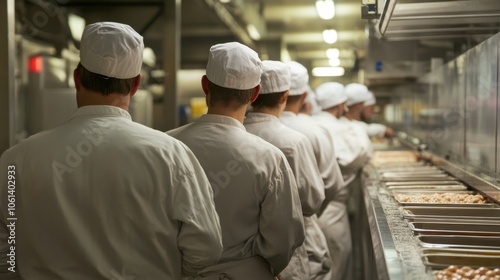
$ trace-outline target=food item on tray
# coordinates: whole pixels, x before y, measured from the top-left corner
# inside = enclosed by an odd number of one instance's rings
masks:
[[[472,204],[470,203],[479,204],[483,204],[488,202],[483,196],[478,194],[456,193],[451,193],[447,192],[445,193],[419,194],[395,194],[395,198],[398,202],[403,203],[437,203],[448,204],[452,203],[461,204]]]
[[[477,279],[486,280],[493,280],[500,279],[500,269],[496,268],[491,270],[485,267],[480,267],[476,269],[472,268],[468,266],[459,267],[452,264],[451,266],[439,271],[435,275],[435,279],[445,280],[448,279],[462,279],[479,280]]]
[[[377,151],[372,155],[371,159],[371,163],[376,166],[379,166],[384,165],[390,163],[410,163],[417,162],[418,159],[416,154],[414,152],[406,151]]]

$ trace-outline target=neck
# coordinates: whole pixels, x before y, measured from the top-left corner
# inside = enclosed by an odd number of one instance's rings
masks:
[[[351,110],[351,107],[348,112],[345,115],[346,118],[350,120],[358,120],[358,122],[361,118],[360,117],[360,111],[358,110]]]
[[[301,104],[300,102],[290,103],[288,101],[285,107],[284,111],[289,111],[295,114],[298,114],[300,112]]]
[[[331,114],[337,118],[339,118],[341,116],[341,112],[338,110],[337,106],[335,107],[330,108],[323,110],[326,112]]]
[[[91,91],[85,89],[81,89],[81,90],[77,92],[77,103],[78,107],[94,105],[102,105],[115,106],[123,109],[128,111],[130,100],[130,95],[124,95],[116,93],[111,93],[107,95],[104,95],[100,93]]]
[[[232,108],[219,106],[215,106],[209,107],[207,112],[208,114],[212,114],[226,116],[231,117],[237,120],[242,123],[244,119],[247,106],[247,105],[237,108]]]
[[[280,107],[276,107],[272,108],[268,107],[261,107],[257,108],[253,108],[252,111],[252,112],[259,113],[268,114],[274,116],[278,118],[280,117],[282,111]]]

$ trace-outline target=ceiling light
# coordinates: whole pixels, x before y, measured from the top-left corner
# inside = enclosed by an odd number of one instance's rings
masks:
[[[333,67],[339,66],[340,64],[340,59],[338,58],[331,58],[333,59],[329,59],[329,65]]]
[[[338,58],[340,54],[339,49],[335,48],[329,48],[328,50],[327,48],[326,54],[329,59],[333,59]]]
[[[343,67],[316,67],[312,69],[312,72],[313,76],[320,77],[324,77],[343,76],[345,72],[345,71]]]
[[[335,8],[333,0],[319,0],[317,1],[316,2],[316,7],[318,14],[320,18],[325,20],[329,20],[333,18],[335,14]]]
[[[249,34],[250,37],[254,40],[260,40],[260,34],[256,27],[252,24],[248,24],[250,25],[247,25],[247,30]]]
[[[69,24],[71,34],[74,40],[79,41],[81,39],[86,23],[85,19],[77,15],[69,13],[68,18],[68,26]]]
[[[229,3],[232,1],[230,0],[220,0],[221,3]]]
[[[323,38],[326,43],[331,44],[335,43],[337,40],[337,34],[336,30],[332,29],[328,29],[323,31]]]

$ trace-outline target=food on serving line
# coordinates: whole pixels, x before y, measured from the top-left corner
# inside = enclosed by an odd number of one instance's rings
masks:
[[[431,194],[396,194],[395,199],[401,203],[458,203],[456,204],[465,203],[475,203],[480,204],[487,203],[486,199],[481,195],[477,194],[455,193],[435,193]]]
[[[450,279],[459,279],[466,280],[464,279],[475,280],[495,280],[500,279],[500,269],[496,268],[492,270],[484,267],[480,267],[476,269],[466,266],[460,267],[452,265],[439,271],[435,274],[435,279],[445,280]]]

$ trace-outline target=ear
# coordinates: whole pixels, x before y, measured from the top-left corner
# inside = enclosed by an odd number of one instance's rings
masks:
[[[260,83],[259,85],[258,85],[254,88],[254,92],[250,101],[251,103],[255,101],[257,98],[259,94],[261,87]]]
[[[201,83],[203,91],[204,91],[205,95],[208,95],[209,91],[209,86],[208,88],[209,81],[206,75],[203,75],[202,80],[201,78]]]
[[[132,87],[130,93],[130,97],[132,97],[137,91],[140,85],[141,79],[141,75],[139,75],[141,74],[137,75],[134,79]]]
[[[300,102],[302,104],[303,104],[308,94],[309,93],[305,92],[301,95]]]
[[[73,76],[75,87],[76,90],[79,91],[81,87],[81,80],[79,74],[79,73],[76,68],[73,73]]]
[[[279,104],[286,104],[288,96],[289,96],[289,91],[287,90],[283,96],[281,98],[279,102],[281,103]]]

